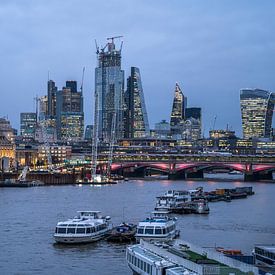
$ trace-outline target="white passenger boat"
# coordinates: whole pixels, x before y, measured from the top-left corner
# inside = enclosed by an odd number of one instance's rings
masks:
[[[155,210],[159,211],[163,211],[163,210],[167,211],[172,212],[176,209],[182,208],[185,202],[192,200],[188,191],[170,190],[168,190],[164,195],[160,196],[157,197],[157,202],[155,208]]]
[[[153,212],[153,216],[142,221],[138,223],[136,235],[136,240],[139,241],[140,239],[153,240],[164,241],[168,241],[178,237],[180,232],[176,228],[176,219],[169,218],[166,216],[156,215],[156,213],[164,214],[163,213],[165,212]]]
[[[62,222],[58,222],[55,232],[54,237],[56,242],[61,243],[71,244],[76,243],[83,243],[94,242],[99,240],[106,236],[111,229],[110,221],[110,217],[108,216],[105,217],[101,216],[100,211],[78,211],[78,216],[72,219]]]

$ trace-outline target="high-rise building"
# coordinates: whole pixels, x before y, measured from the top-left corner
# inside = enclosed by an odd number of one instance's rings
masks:
[[[187,104],[187,99],[188,98],[184,97],[183,93],[180,88],[177,82],[176,84],[174,95],[174,97],[171,115],[170,121],[171,131],[172,134],[175,134],[179,132],[180,125],[184,122],[185,116],[185,111]]]
[[[115,47],[114,38],[111,38],[111,42],[108,42],[106,46],[102,49],[97,51],[98,65],[95,70],[95,126],[97,130],[99,139],[107,142],[111,140],[112,125],[114,125],[115,137],[118,138],[123,138],[123,102],[124,80],[124,72],[121,68],[121,46],[118,51]],[[113,124],[113,120],[115,120]]]
[[[93,136],[93,125],[87,125],[85,131],[84,139],[87,140],[91,140]]]
[[[170,126],[169,122],[165,121],[167,120],[162,120],[162,121],[155,124],[155,129],[154,131],[155,137],[160,138],[168,138],[168,137],[170,133]]]
[[[201,109],[202,108],[196,107],[188,107],[190,108],[186,108],[185,113],[185,128],[188,129],[189,135],[191,140],[196,140],[201,138],[202,128]]]
[[[53,80],[49,80],[48,82],[47,99],[48,99],[47,102],[48,106],[47,111],[47,116],[52,118],[56,116],[56,102],[57,92],[57,88],[54,81]]]
[[[139,69],[135,67],[131,67],[131,74],[127,80],[127,89],[125,93],[125,117],[124,124],[125,122],[124,129],[126,138],[133,138],[148,137],[150,134],[149,124],[144,97],[142,85],[140,73]]]
[[[24,140],[34,140],[35,138],[35,134],[37,126],[37,114],[33,112],[27,112],[23,113],[20,113],[20,133]]]
[[[243,136],[245,139],[254,138],[271,138],[272,119],[274,107],[275,98],[275,94],[271,92],[259,89],[242,89],[240,92],[240,99],[242,120]]]
[[[59,140],[70,141],[75,141],[79,140],[83,138],[84,130],[84,121],[83,102],[83,98],[82,91],[78,92],[77,89],[77,81],[66,81],[66,86],[57,92],[56,101],[56,110],[57,132],[57,136]]]

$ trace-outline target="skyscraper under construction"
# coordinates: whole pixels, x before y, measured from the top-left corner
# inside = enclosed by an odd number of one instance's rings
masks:
[[[114,39],[119,37],[108,38],[109,42],[101,49],[97,48],[98,65],[95,70],[95,122],[97,134],[99,139],[104,142],[110,142],[112,135],[112,129],[114,133],[115,138],[123,138],[123,101],[124,79],[124,72],[121,68],[121,57],[122,43],[120,49],[116,49]]]

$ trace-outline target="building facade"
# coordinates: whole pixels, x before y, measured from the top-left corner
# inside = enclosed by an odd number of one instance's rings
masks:
[[[127,83],[127,89],[125,93],[125,110],[124,129],[126,138],[135,138],[148,137],[150,134],[149,124],[148,119],[145,102],[142,85],[140,73],[139,69],[135,67],[131,67],[131,74],[129,78],[128,76]]]
[[[185,111],[187,104],[187,99],[183,94],[178,83],[176,83],[176,85],[174,93],[174,97],[173,102],[171,115],[170,120],[170,124],[172,136],[174,134],[180,134],[181,130],[179,130],[183,127],[179,126],[184,122],[185,116]]]
[[[124,72],[121,68],[121,47],[118,51],[115,47],[114,39],[112,39],[104,48],[97,52],[98,64],[95,70],[95,123],[94,123],[98,137],[101,141],[108,142],[111,140],[112,127],[115,134],[113,135],[117,138],[122,138],[124,134],[123,123],[123,103],[124,81]]]
[[[22,136],[23,140],[30,140],[30,141],[35,139],[35,135],[37,126],[37,114],[33,112],[27,112],[29,113],[24,112],[26,113],[20,113],[20,135]]]
[[[243,135],[244,139],[255,138],[270,138],[272,134],[272,119],[274,107],[275,98],[275,94],[271,92],[263,90],[257,89],[242,89],[240,92],[240,103],[241,107],[242,123]]]

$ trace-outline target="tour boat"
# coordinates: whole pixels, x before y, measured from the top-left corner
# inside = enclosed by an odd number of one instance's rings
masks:
[[[62,222],[58,222],[55,232],[54,237],[56,242],[59,243],[71,244],[78,243],[83,243],[94,242],[99,240],[106,236],[111,229],[110,221],[110,217],[108,216],[105,217],[101,216],[100,211],[78,211],[78,216],[72,219]]]
[[[190,200],[190,195],[188,191],[168,190],[164,195],[160,196],[157,197],[157,201],[156,205],[155,210],[165,210],[171,212],[173,212],[174,209],[177,209],[182,207],[184,203]]]
[[[166,216],[157,216],[155,211],[154,213],[153,211],[154,215],[144,220],[139,222],[137,227],[137,231],[135,236],[137,241],[141,239],[151,240],[168,241],[178,237],[180,232],[176,228],[176,219],[169,218]]]

